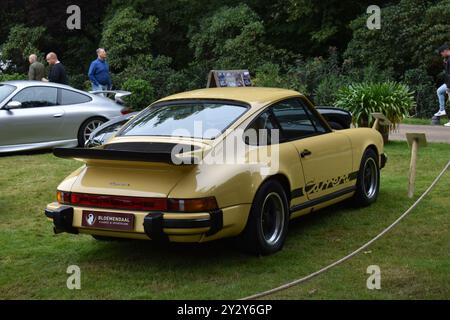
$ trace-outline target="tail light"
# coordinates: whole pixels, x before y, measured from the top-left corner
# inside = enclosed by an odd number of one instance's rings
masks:
[[[168,211],[173,212],[195,212],[212,211],[218,209],[218,206],[215,197],[207,197],[209,198],[189,199],[168,199]]]
[[[132,112],[132,110],[128,108],[125,108],[121,109],[121,114],[124,115],[128,114]]]
[[[137,197],[87,194],[57,191],[57,199],[58,203],[78,206],[102,208],[144,211],[157,211],[180,212],[197,212],[212,211],[218,209],[218,206],[215,197],[200,198],[194,199],[177,199],[157,198]]]

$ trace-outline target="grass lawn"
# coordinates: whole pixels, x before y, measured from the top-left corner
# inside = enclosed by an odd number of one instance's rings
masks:
[[[402,124],[419,125],[431,125],[431,119],[419,118],[406,118],[401,121]]]
[[[0,157],[0,298],[5,299],[193,299],[235,299],[266,290],[315,271],[355,249],[378,233],[398,217],[415,200],[407,198],[407,176],[409,165],[409,150],[405,142],[395,142],[386,146],[389,159],[387,167],[383,170],[380,197],[374,205],[363,209],[355,209],[341,204],[291,222],[288,239],[283,251],[269,257],[253,257],[238,252],[226,241],[200,245],[177,245],[159,246],[146,241],[99,242],[86,235],[52,234],[52,224],[44,218],[43,209],[48,202],[54,201],[56,185],[81,164],[75,161],[59,159],[49,154],[41,154]],[[365,252],[309,282],[269,297],[273,299],[411,299],[450,299],[450,172],[446,174],[431,195],[424,200],[419,207],[398,226]],[[419,154],[416,197],[420,195],[450,159],[450,146],[445,144],[431,144],[426,148],[422,148]],[[381,269],[381,290],[367,290],[366,285],[368,265],[379,265]],[[67,290],[67,266],[76,264],[81,268],[81,290]]]

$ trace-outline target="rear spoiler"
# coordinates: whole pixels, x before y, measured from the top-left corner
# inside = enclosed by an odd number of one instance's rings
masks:
[[[56,157],[63,158],[71,158],[84,160],[84,159],[125,161],[148,162],[156,162],[177,165],[189,165],[198,163],[198,157],[179,157],[175,155],[176,162],[173,161],[171,152],[151,152],[147,151],[143,152],[139,151],[117,150],[100,149],[70,148],[53,148],[53,153]]]
[[[123,98],[128,96],[132,94],[132,93],[128,91],[118,90],[97,90],[95,91],[89,91],[89,93],[96,95],[114,95],[114,99],[117,103],[122,104],[124,103]]]

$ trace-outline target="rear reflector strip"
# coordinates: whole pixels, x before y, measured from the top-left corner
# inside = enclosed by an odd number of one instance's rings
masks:
[[[177,212],[209,212],[218,209],[218,206],[215,197],[200,198],[192,199],[176,199],[158,198],[138,197],[88,194],[57,191],[57,201],[62,204],[87,207],[141,211],[154,211]]]
[[[122,196],[100,195],[83,194],[75,193],[71,193],[70,198],[70,204],[82,206],[117,209],[133,210],[144,211],[167,211],[167,200],[164,198],[154,198],[134,197]]]

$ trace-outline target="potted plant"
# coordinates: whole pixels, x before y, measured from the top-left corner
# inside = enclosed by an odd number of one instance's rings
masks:
[[[351,84],[342,88],[338,91],[335,106],[348,110],[353,114],[353,124],[358,127],[370,127],[373,123],[372,113],[382,113],[392,122],[392,127],[380,127],[380,132],[382,133],[385,143],[388,141],[389,131],[395,129],[400,122],[409,114],[409,111],[415,109],[415,103],[414,94],[407,85],[397,82],[390,81],[381,83],[359,83]]]

